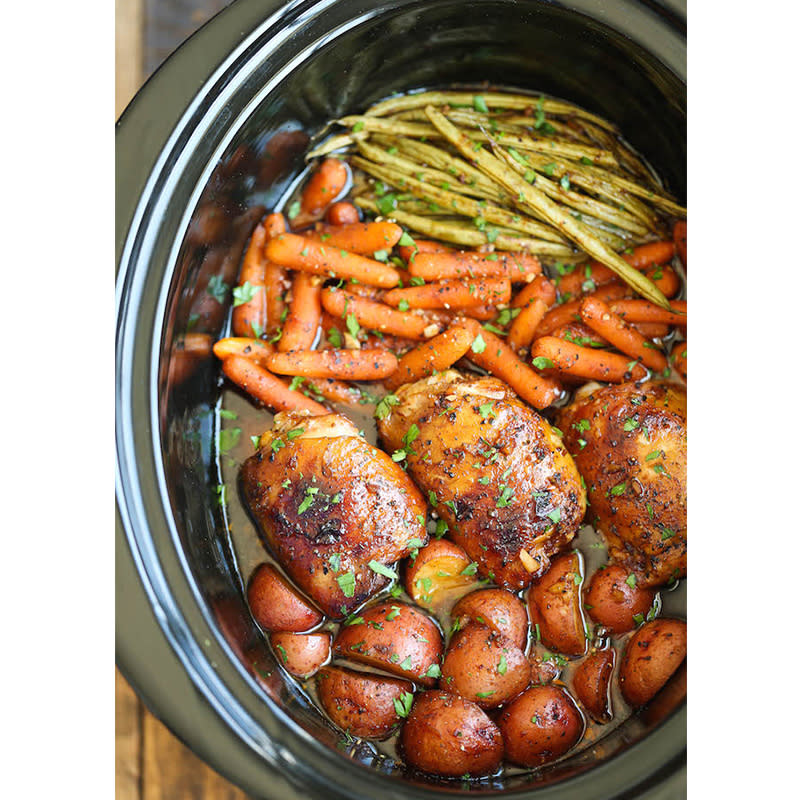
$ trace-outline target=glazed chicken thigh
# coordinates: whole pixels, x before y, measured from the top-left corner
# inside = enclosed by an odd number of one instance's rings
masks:
[[[632,570],[641,586],[655,586],[686,575],[687,492],[686,471],[687,444],[686,391],[680,383],[648,382],[641,386],[631,383],[594,388],[587,386],[561,414],[558,423],[588,488],[589,508],[588,518],[605,538],[611,559]]]
[[[241,475],[243,496],[264,541],[289,575],[331,618],[343,617],[389,583],[387,577],[375,569],[396,562],[427,541],[425,525],[426,504],[407,474],[386,454],[370,445],[346,418],[337,414],[311,416],[303,412],[287,412],[276,415],[273,428],[261,436],[258,451],[243,464]]]
[[[479,574],[511,589],[522,588],[548,568],[549,557],[565,547],[574,536],[585,512],[585,493],[576,466],[554,429],[540,415],[524,404],[504,382],[492,377],[467,376],[450,370],[403,387],[396,393],[399,401],[378,424],[380,438],[388,452],[404,451],[409,475],[424,492],[449,529],[447,536],[464,549],[477,566]]]

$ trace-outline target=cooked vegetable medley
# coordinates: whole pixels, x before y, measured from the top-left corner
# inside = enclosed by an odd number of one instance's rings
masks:
[[[679,681],[686,654],[686,622],[663,613],[663,596],[686,576],[686,213],[611,123],[568,102],[537,95],[454,91],[398,95],[338,121],[342,128],[307,154],[311,169],[297,196],[256,223],[242,261],[228,336],[213,345],[228,386],[248,398],[258,429],[251,452],[238,460],[243,501],[267,552],[248,580],[247,601],[280,666],[311,693],[330,722],[350,738],[391,743],[407,769],[443,778],[476,779],[510,769],[538,769],[595,742]],[[365,411],[376,419],[375,445],[358,426]]]

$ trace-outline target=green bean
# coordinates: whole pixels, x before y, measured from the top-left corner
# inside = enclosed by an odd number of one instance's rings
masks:
[[[483,201],[479,202],[471,198],[461,196],[422,181],[384,165],[379,165],[358,157],[353,157],[351,161],[353,165],[372,175],[397,187],[411,192],[418,197],[448,209],[453,213],[473,219],[477,218],[543,239],[561,243],[566,243],[564,237],[551,227],[522,217],[514,212],[494,206]]]
[[[471,140],[432,106],[426,106],[426,112],[431,122],[462,155],[473,160],[478,167],[504,185],[523,202],[542,213],[558,229],[575,242],[588,254],[607,266],[645,298],[664,308],[669,308],[669,302],[660,290],[645,276],[632,267],[597,237],[587,232],[586,228],[538,189],[528,183],[498,158],[481,147],[477,149]]]
[[[539,171],[534,175],[530,175],[530,182],[534,182],[548,196],[582,212],[636,235],[643,236],[649,232],[648,228],[629,215],[599,201],[566,188],[562,185],[548,179]],[[533,172],[527,160],[522,157],[523,163],[507,151],[498,147],[495,151],[500,153],[508,165],[523,176]],[[564,171],[564,175],[569,180],[568,172]]]
[[[457,180],[463,181],[483,192],[487,199],[506,204],[510,199],[506,190],[467,162],[438,147],[417,140],[400,138],[392,141],[400,151],[421,162],[437,168],[451,175]]]
[[[349,147],[356,141],[367,137],[363,135],[347,133],[349,134],[338,134],[327,139],[315,148],[306,154],[305,159],[307,161],[317,157],[323,156],[335,151]]]
[[[608,166],[616,166],[617,162],[613,153],[599,148],[545,138],[537,138],[532,136],[499,131],[493,136],[505,146],[511,146],[528,151],[550,154],[571,160],[590,159],[593,163]],[[442,135],[435,127],[429,124],[366,116],[351,115],[337,120],[341,124],[362,131],[387,133],[416,138],[441,139]],[[489,142],[493,137],[483,129],[472,132],[472,138],[478,142]]]
[[[426,167],[397,155],[372,143],[364,142],[358,142],[358,149],[361,154],[372,161],[387,165],[408,175],[412,175],[419,180],[427,180],[435,183],[456,193],[482,198],[486,194],[476,187],[456,180],[450,174],[437,169]]]
[[[394,209],[389,216],[401,224],[425,236],[469,247],[480,247],[488,243],[487,235],[466,224],[438,220]],[[502,233],[497,235],[493,243],[496,250],[524,251],[541,255],[550,255],[556,257],[570,257],[575,255],[573,249],[567,245],[526,238],[519,238]],[[356,205],[375,214],[381,213],[375,201],[364,196],[353,199]]]
[[[375,104],[366,113],[371,116],[383,116],[400,111],[421,107],[443,105],[475,107],[476,97],[480,97],[487,108],[517,109],[540,108],[544,112],[558,115],[575,116],[593,121],[597,125],[610,130],[616,130],[611,123],[571,103],[541,96],[537,97],[522,94],[475,91],[473,92],[458,91],[450,92],[432,91],[393,97]]]

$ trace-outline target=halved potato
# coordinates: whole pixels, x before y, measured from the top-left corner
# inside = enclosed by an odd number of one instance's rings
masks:
[[[324,664],[329,660],[331,651],[331,634],[326,632],[304,634],[288,632],[275,632],[270,635],[270,642],[277,655],[279,663],[289,672],[297,677],[306,678],[311,676]]]
[[[385,670],[398,676],[412,679],[424,686],[433,687],[441,673],[440,662],[443,646],[442,636],[434,621],[421,611],[403,603],[384,602],[361,611],[358,616],[345,622],[334,641],[334,651],[335,655]]]
[[[585,726],[584,719],[571,697],[561,688],[554,686],[538,686],[530,688],[508,706],[500,715],[498,723],[504,742],[506,758],[514,763],[524,767],[535,767],[555,760],[565,754],[581,739]]]
[[[448,777],[477,776],[493,773],[499,766],[503,756],[503,742],[499,729],[477,705],[465,699],[443,691],[427,691],[417,695],[410,714],[400,733],[401,752],[409,765],[426,773]]]
[[[316,684],[321,705],[334,723],[354,736],[371,739],[386,738],[407,713],[413,699],[414,686],[411,682],[357,671],[334,666],[325,666],[318,672]]]
[[[613,716],[609,687],[615,660],[615,652],[613,648],[593,652],[580,664],[573,675],[572,688],[575,695],[592,718],[599,723],[609,722]]]
[[[619,565],[610,565],[597,571],[590,580],[584,599],[584,607],[592,620],[605,627],[611,635],[618,635],[634,629],[637,623],[636,617],[644,619],[652,607],[657,593],[652,589],[640,587],[630,571]]]
[[[495,708],[507,702],[519,694],[528,686],[530,679],[530,664],[520,649],[509,639],[485,625],[476,622],[472,622],[454,635],[447,650],[442,668],[441,687],[474,702],[483,708]]]
[[[646,623],[633,634],[627,644],[620,668],[619,681],[623,696],[631,706],[637,707],[646,704],[664,686],[686,657],[687,647],[687,626],[683,620],[660,618]]]
[[[565,552],[554,560],[548,571],[533,583],[528,593],[528,610],[537,638],[547,647],[565,655],[582,655],[586,649],[586,635],[581,603],[581,587],[583,580],[582,560],[577,551]]]
[[[307,601],[273,565],[264,563],[255,569],[250,579],[247,591],[247,600],[254,619],[265,631],[282,631],[303,632],[309,630],[321,622],[322,614]]]
[[[460,599],[452,609],[451,616],[458,624],[459,629],[465,627],[469,620],[484,624],[511,640],[521,650],[525,650],[528,637],[528,618],[525,606],[519,598],[508,590],[499,588],[487,588],[472,592]]]
[[[417,604],[435,611],[439,611],[473,586],[478,585],[475,575],[477,568],[462,548],[444,539],[438,539],[421,548],[414,559],[409,559],[405,581],[406,590]]]

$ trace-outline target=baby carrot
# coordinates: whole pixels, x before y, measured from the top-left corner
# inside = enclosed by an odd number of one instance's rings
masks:
[[[379,380],[387,377],[397,370],[397,358],[391,353],[382,349],[329,349],[327,350],[311,350],[274,353],[268,360],[270,370],[279,374],[316,378],[335,378],[349,380]]]
[[[677,342],[674,344],[669,357],[670,362],[685,380],[687,377],[687,340]]]
[[[351,314],[360,327],[407,338],[419,340],[428,338],[425,331],[433,323],[424,316],[408,312],[402,312],[382,303],[357,296],[335,288],[325,288],[322,293],[322,305],[332,316],[347,319]],[[437,326],[434,334],[441,329]]]
[[[537,298],[543,300],[548,308],[554,304],[556,300],[556,290],[552,283],[543,275],[539,275],[532,281],[524,286],[514,297],[511,302],[511,308],[521,308],[527,305]]]
[[[404,304],[411,308],[464,308],[485,305],[495,305],[508,302],[511,294],[511,285],[507,279],[476,279],[474,280],[450,280],[405,288],[392,289],[384,295],[383,301],[389,305],[396,306]]]
[[[315,230],[304,233],[306,237],[325,244],[330,247],[343,249],[349,252],[364,255],[383,254],[384,261],[403,233],[403,229],[395,223],[382,221],[380,222],[358,222],[339,225],[318,225]]]
[[[648,339],[663,338],[670,332],[670,326],[665,323],[629,323],[631,327],[639,332],[643,336]]]
[[[610,304],[611,311],[617,314],[629,323],[648,323],[652,322],[665,323],[669,325],[686,326],[688,322],[686,301],[670,301],[671,311],[667,311],[645,300],[613,300]]]
[[[653,370],[662,373],[668,366],[666,357],[639,333],[631,328],[617,315],[612,312],[607,304],[595,298],[588,297],[581,300],[580,315],[584,322],[623,353],[633,359],[637,359]]]
[[[360,218],[358,210],[352,203],[345,201],[338,201],[329,207],[326,214],[326,219],[330,224],[339,225],[354,223],[359,222]]]
[[[331,378],[312,378],[294,377],[290,384],[290,389],[295,389],[310,397],[319,399],[323,398],[329,401],[350,406],[359,406],[362,392],[356,386]]]
[[[387,265],[377,261],[314,241],[308,238],[294,234],[286,233],[269,240],[265,247],[265,253],[268,259],[282,266],[315,274],[348,279],[355,279],[363,283],[384,288],[390,288],[397,285],[399,278],[397,271]]]
[[[286,307],[284,296],[289,283],[286,269],[265,259],[264,276],[264,283],[267,307],[267,316],[266,331],[272,334],[276,332],[283,318]],[[286,221],[281,213],[272,213],[265,218],[262,224],[268,240],[286,232]]]
[[[314,344],[319,326],[321,315],[321,279],[317,276],[302,272],[295,273],[292,288],[292,299],[290,304],[289,311],[277,348],[281,352],[310,349]]]
[[[460,315],[467,316],[480,321],[489,321],[494,319],[497,315],[497,309],[488,305],[480,305],[482,306],[466,307],[460,309],[456,309],[456,316]]]
[[[543,319],[536,332],[536,336],[550,335],[554,330],[574,321],[580,321],[580,300],[575,300],[558,305],[550,309]],[[616,300],[630,295],[630,288],[621,283],[601,287],[589,295],[597,297],[605,302]]]
[[[673,227],[673,239],[677,251],[685,270],[687,267],[687,222],[684,220],[678,220]]]
[[[513,321],[508,332],[508,343],[511,348],[516,351],[529,346],[538,327],[547,311],[547,304],[541,299],[535,296],[531,302],[522,308],[517,316]]]
[[[213,346],[214,355],[223,361],[230,356],[237,355],[245,357],[262,366],[266,366],[266,357],[274,351],[273,345],[263,340],[245,337],[229,337],[217,341]]]
[[[408,263],[419,253],[448,253],[453,252],[452,248],[435,241],[418,239],[414,241],[414,245],[402,245],[398,247],[398,251],[401,257]]]
[[[267,317],[267,299],[265,287],[265,267],[264,246],[267,239],[267,234],[264,226],[260,224],[255,227],[242,263],[237,290],[241,293],[240,297],[234,300],[234,307],[232,313],[232,328],[235,336],[252,336],[254,332],[266,331]]]
[[[551,335],[584,347],[588,347],[601,348],[610,347],[609,343],[590,328],[581,322],[571,322],[560,327],[553,331]]]
[[[560,296],[564,297],[568,294],[575,297],[595,287],[616,279],[616,273],[598,261],[593,260],[589,262],[578,265],[572,273],[562,276],[558,281],[558,288]],[[652,266],[664,265],[674,257],[675,247],[672,241],[659,241],[642,245],[633,249],[631,253],[622,253],[621,257],[633,267],[638,270],[643,271]],[[589,288],[583,289],[585,283]]]
[[[535,340],[531,347],[532,363],[538,368],[544,369],[554,367],[561,372],[589,380],[596,380],[614,383],[619,383],[629,380],[639,380],[648,374],[642,365],[620,354],[584,347],[562,339],[550,336],[544,336]]]
[[[314,172],[301,194],[299,212],[292,220],[293,229],[305,227],[321,217],[328,206],[333,203],[345,187],[348,180],[348,169],[341,160],[334,158],[329,158],[322,161]]]
[[[548,406],[558,398],[561,393],[561,387],[557,381],[540,376],[517,357],[511,348],[498,337],[485,329],[477,322],[466,317],[459,324],[467,329],[473,336],[473,342],[467,356],[471,361],[507,383],[518,395],[536,408],[542,409]]]
[[[447,369],[467,353],[473,341],[473,334],[464,327],[454,326],[418,346],[399,359],[397,371],[383,384],[391,393],[405,383],[411,383],[431,375],[435,372]]]
[[[427,280],[441,280],[455,278],[500,277],[508,278],[513,282],[524,282],[529,275],[537,275],[541,273],[541,264],[536,256],[520,252],[500,252],[487,254],[465,251],[446,253],[418,253],[409,263],[409,270],[412,275]]]
[[[222,371],[227,377],[260,402],[276,412],[294,410],[308,410],[313,416],[330,413],[325,407],[296,391],[292,390],[282,381],[274,375],[248,358],[237,355],[231,355],[222,362]]]

